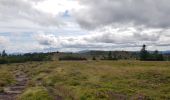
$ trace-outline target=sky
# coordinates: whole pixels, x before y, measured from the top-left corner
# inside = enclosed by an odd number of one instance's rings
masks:
[[[140,50],[142,45],[146,44],[148,50],[153,50],[157,49],[161,51],[166,50],[170,50],[170,0],[0,0],[0,51],[5,50],[10,53],[23,52],[40,52],[63,51],[69,51],[74,52],[84,50],[119,50],[136,51]]]

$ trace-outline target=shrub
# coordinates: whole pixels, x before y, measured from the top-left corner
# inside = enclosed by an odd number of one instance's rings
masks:
[[[92,60],[96,60],[96,58],[97,57],[93,56]]]

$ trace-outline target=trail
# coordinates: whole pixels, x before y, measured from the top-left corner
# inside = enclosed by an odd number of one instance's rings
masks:
[[[0,93],[0,100],[17,100],[17,98],[20,94],[24,93],[23,92],[27,87],[27,85],[29,81],[29,76],[26,76],[28,75],[24,73],[25,67],[24,65],[18,65],[17,69],[15,69],[12,71],[14,76],[15,76],[16,83],[12,85],[5,87],[4,88],[4,92],[2,93]],[[53,93],[53,89],[48,88],[50,87],[45,87],[49,93],[53,98],[55,100],[63,100],[63,97],[59,96],[60,95],[56,95]],[[42,85],[43,86],[41,81],[38,81],[37,83],[38,85]]]
[[[0,100],[16,100],[17,96],[23,92],[23,91],[26,87],[28,80],[28,78],[24,72],[18,72],[16,73],[15,74],[16,80],[16,84],[9,86],[4,88],[4,93],[0,93]]]

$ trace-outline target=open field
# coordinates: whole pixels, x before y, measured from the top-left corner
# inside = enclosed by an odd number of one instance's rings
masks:
[[[8,86],[16,84],[16,78],[14,74],[24,72],[29,79],[27,83],[23,93],[17,95],[18,100],[170,100],[170,62],[151,62],[129,61],[72,61],[68,62],[64,61],[50,61],[48,62],[31,62],[16,64],[0,65],[0,85],[1,93],[5,92],[4,88]]]

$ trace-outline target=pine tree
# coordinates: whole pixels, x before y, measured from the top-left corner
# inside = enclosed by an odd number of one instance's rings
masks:
[[[144,60],[142,61],[148,60],[149,53],[148,52],[146,49],[146,47],[145,43],[142,47],[141,51],[140,52],[140,60]]]
[[[7,56],[6,52],[4,51],[6,50],[3,50],[1,56],[2,54],[2,58],[3,57]]]

